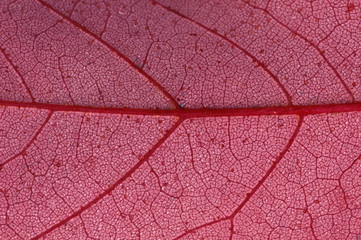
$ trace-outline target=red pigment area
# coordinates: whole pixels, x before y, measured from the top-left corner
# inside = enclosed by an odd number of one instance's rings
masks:
[[[361,13],[358,2],[296,1],[289,3],[274,1],[110,1],[35,0],[31,1],[0,1],[0,238],[5,239],[286,239],[358,239],[361,233],[361,159],[360,46],[359,25]]]

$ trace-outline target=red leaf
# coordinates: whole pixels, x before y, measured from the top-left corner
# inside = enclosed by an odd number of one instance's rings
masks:
[[[360,6],[357,1],[170,1],[109,1],[91,0],[87,1],[51,0],[16,1],[2,0],[0,6],[0,239],[299,239],[359,239],[361,232],[361,90]]]

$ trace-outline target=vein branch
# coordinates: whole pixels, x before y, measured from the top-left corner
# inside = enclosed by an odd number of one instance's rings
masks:
[[[43,232],[32,238],[32,240],[38,239],[45,236],[56,229],[60,227],[68,222],[72,219],[81,215],[85,211],[91,207],[102,199],[106,196],[112,193],[112,191],[126,180],[150,158],[153,154],[169,137],[181,124],[184,120],[184,118],[179,118],[178,120],[167,132],[135,165],[126,173],[113,184],[108,188],[84,206],[79,209],[72,214],[56,224],[52,226]]]
[[[41,0],[37,0],[40,4],[56,14],[73,25],[101,43],[111,51],[115,53],[117,56],[121,58],[130,65],[133,69],[141,74],[166,97],[168,98],[171,103],[176,109],[180,108],[179,104],[178,103],[164,87],[157,81],[148,74],[141,68],[140,68],[132,61],[127,57],[121,53],[119,51],[97,35],[90,31],[86,28],[54,8],[52,7],[48,4]]]
[[[181,17],[182,18],[187,20],[202,28],[218,37],[227,42],[242,52],[247,56],[252,59],[253,62],[257,63],[258,67],[259,66],[274,80],[285,96],[289,106],[293,105],[292,100],[292,98],[287,90],[282,84],[276,75],[271,72],[263,62],[258,59],[248,51],[240,46],[239,45],[223,35],[219,34],[217,31],[206,26],[201,23],[194,20],[170,8],[156,1],[151,0],[153,4],[160,6],[160,7]]]
[[[20,73],[18,69],[11,60],[7,54],[6,54],[4,49],[2,48],[0,48],[0,50],[5,58],[6,60],[14,70],[19,77],[22,83],[25,88],[27,93],[29,96],[32,102],[35,102],[35,100],[34,96],[33,96],[31,91],[24,78]]]
[[[245,198],[238,206],[230,215],[217,220],[212,221],[188,230],[181,235],[174,239],[180,239],[187,235],[205,227],[215,224],[216,224],[222,221],[231,221],[230,226],[231,224],[230,230],[231,234],[229,239],[232,239],[234,230],[234,223],[233,225],[234,218],[242,209],[254,195],[264,183],[272,173],[278,165],[285,155],[287,153],[294,142],[299,132],[303,122],[304,116],[300,116],[299,119],[298,123],[294,131],[287,144],[283,150],[277,157],[271,166],[266,172],[263,177],[259,180],[255,187],[247,194]]]
[[[34,142],[40,134],[46,125],[49,121],[53,113],[53,111],[50,111],[50,112],[42,124],[39,128],[35,133],[34,135],[30,140],[26,146],[18,153],[1,164],[0,165],[0,169],[5,165],[7,164],[21,155],[23,155],[26,151]]]
[[[254,9],[262,11],[269,16],[276,22],[286,29],[300,38],[305,41],[308,45],[312,47],[318,52],[325,62],[334,73],[341,83],[353,102],[355,102],[355,100],[354,96],[352,92],[339,73],[336,69],[326,57],[323,51],[312,41],[302,35],[285,24],[279,20],[266,9],[258,7],[254,5],[253,5],[248,1],[242,0],[243,2]]]

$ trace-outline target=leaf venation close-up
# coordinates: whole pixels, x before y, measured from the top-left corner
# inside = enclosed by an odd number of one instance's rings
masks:
[[[214,0],[1,0],[0,5],[0,240],[27,239],[125,239],[191,239],[214,240],[292,239],[361,239],[361,2],[357,0],[348,1]]]

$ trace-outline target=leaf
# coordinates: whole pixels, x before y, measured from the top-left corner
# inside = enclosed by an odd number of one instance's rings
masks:
[[[359,239],[361,232],[361,128],[360,53],[360,7],[357,1],[204,1],[109,1],[91,0],[87,1],[51,0],[13,1],[3,0],[0,6],[0,239],[352,239]]]

